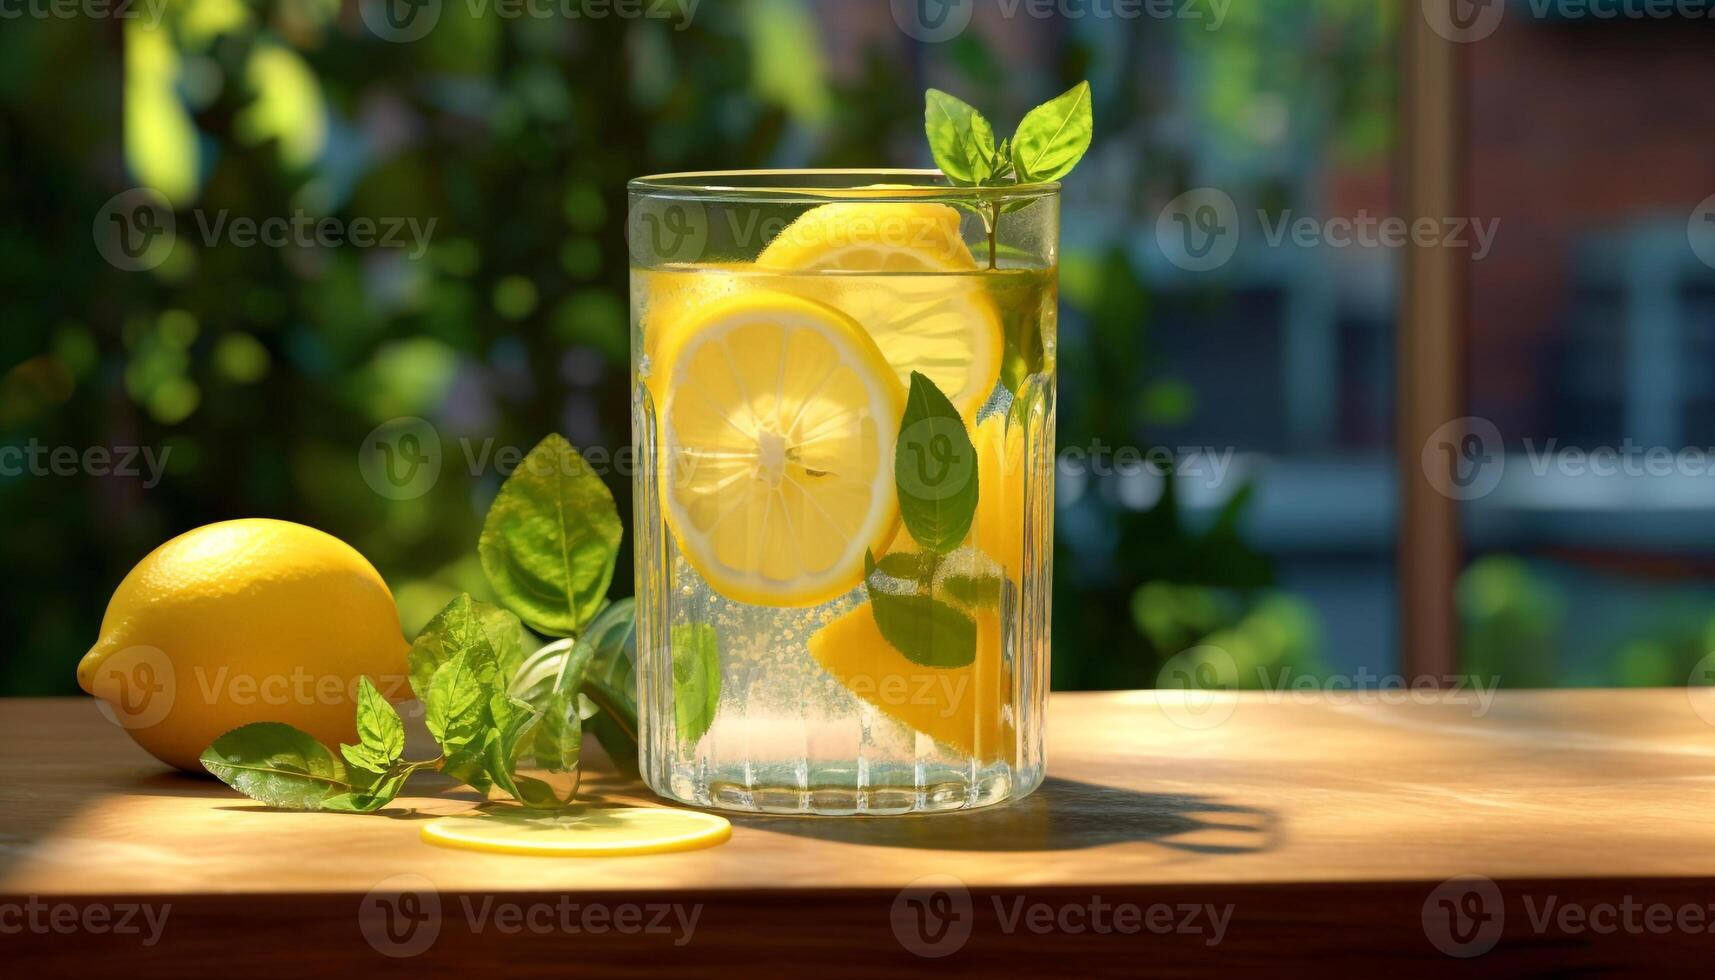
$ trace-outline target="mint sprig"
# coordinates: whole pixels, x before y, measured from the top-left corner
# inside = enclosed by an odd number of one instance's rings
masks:
[[[554,434],[535,447],[503,485],[484,522],[478,550],[487,578],[505,609],[460,594],[448,603],[415,639],[408,655],[411,687],[425,707],[424,723],[442,751],[434,760],[406,761],[404,721],[367,678],[360,681],[357,709],[358,745],[341,745],[337,754],[301,730],[271,722],[243,726],[218,738],[201,756],[205,768],[240,793],[284,809],[371,812],[391,804],[414,773],[435,770],[463,782],[488,798],[509,798],[532,808],[568,806],[577,790],[585,704],[595,705],[591,727],[617,765],[636,771],[637,738],[634,602],[606,603],[623,527],[611,495],[567,440]],[[691,717],[706,729],[718,700],[718,662],[699,638],[695,687],[706,693],[714,677],[714,700],[698,693]],[[525,626],[556,639],[526,657]]]
[[[1092,89],[1087,81],[1027,113],[1012,137],[995,142],[994,127],[978,110],[954,96],[936,89],[927,90],[925,104],[925,129],[932,157],[951,183],[960,186],[994,187],[1051,182],[1067,176],[1085,156],[1093,136]],[[989,248],[989,269],[997,268],[999,218],[1017,205],[990,199],[976,208],[985,225]]]

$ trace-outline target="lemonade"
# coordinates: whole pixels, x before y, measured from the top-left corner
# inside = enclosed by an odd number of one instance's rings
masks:
[[[1057,289],[1057,185],[1023,186],[1003,192],[947,187],[933,173],[820,173],[652,177],[632,183],[634,432],[639,461],[636,482],[639,707],[643,776],[658,793],[695,805],[783,813],[874,814],[963,809],[1023,796],[1041,783],[1048,654]]]

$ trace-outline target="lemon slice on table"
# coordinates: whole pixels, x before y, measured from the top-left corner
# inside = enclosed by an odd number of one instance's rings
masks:
[[[876,342],[904,386],[914,370],[932,380],[967,419],[972,419],[993,391],[1001,369],[1004,345],[1002,321],[979,275],[979,266],[961,236],[958,210],[943,204],[895,202],[861,203],[826,204],[809,210],[783,230],[756,259],[758,268],[780,272],[845,274],[827,277],[828,302],[856,319]]]
[[[854,320],[830,306],[781,293],[757,292],[716,304],[675,328],[661,360],[658,443],[665,469],[660,482],[666,521],[687,560],[721,594],[739,601],[772,606],[810,606],[835,598],[861,583],[866,552],[882,553],[895,534],[899,518],[892,468],[893,446],[904,409],[905,394],[880,351]]]
[[[424,841],[443,846],[498,853],[552,856],[600,857],[664,853],[712,846],[729,840],[732,828],[726,819],[699,811],[637,807],[629,808],[579,808],[564,812],[512,811],[439,819],[424,825],[420,834]]]
[[[1000,616],[993,608],[976,609],[976,659],[958,669],[921,666],[907,659],[881,633],[868,602],[821,627],[807,642],[808,649],[818,664],[851,692],[895,720],[969,757],[985,763],[1010,756],[1014,743],[1012,725],[1002,712],[1011,691],[1010,676],[1003,666]]]

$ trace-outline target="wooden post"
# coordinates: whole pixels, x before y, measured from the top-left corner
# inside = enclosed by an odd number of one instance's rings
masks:
[[[1410,677],[1441,677],[1457,672],[1457,619],[1453,589],[1463,561],[1457,500],[1438,489],[1426,473],[1422,448],[1438,427],[1465,414],[1462,409],[1463,333],[1467,312],[1467,251],[1434,245],[1408,245],[1403,254],[1397,353],[1398,468],[1400,495],[1398,566],[1401,670]],[[1464,216],[1465,44],[1445,38],[1431,27],[1420,0],[1402,0],[1399,179],[1400,214],[1408,220]],[[1434,0],[1452,7],[1467,0]]]

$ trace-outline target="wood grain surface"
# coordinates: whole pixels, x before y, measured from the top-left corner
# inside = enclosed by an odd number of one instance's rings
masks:
[[[1364,695],[1351,692],[1233,695],[1205,704],[1147,691],[1053,696],[1048,784],[1013,806],[963,814],[858,819],[737,817],[730,843],[679,855],[573,860],[490,855],[435,848],[418,839],[422,820],[470,810],[474,800],[457,792],[406,799],[379,816],[270,811],[210,781],[166,772],[84,699],[0,700],[0,950],[52,973],[113,956],[139,975],[225,974],[239,960],[253,976],[365,968],[398,959],[419,973],[493,965],[511,974],[727,975],[803,967],[828,976],[1036,969],[1193,975],[1367,973],[1513,975],[1549,968],[1669,975],[1708,963],[1715,944],[1715,691],[1656,690]],[[611,774],[592,743],[587,792],[607,802],[662,805],[639,786]]]

